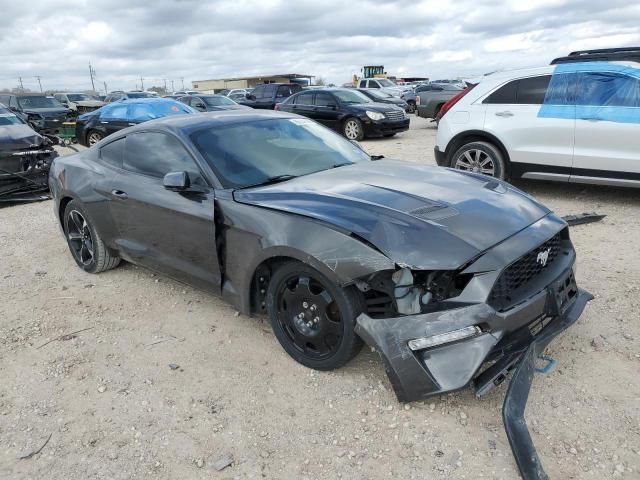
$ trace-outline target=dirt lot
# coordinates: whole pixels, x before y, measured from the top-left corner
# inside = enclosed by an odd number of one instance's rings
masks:
[[[518,475],[502,426],[500,413],[505,385],[478,401],[469,390],[407,405],[397,403],[378,357],[366,348],[347,368],[331,373],[314,372],[297,364],[282,351],[266,321],[240,316],[222,300],[128,264],[95,277],[76,268],[54,219],[51,202],[0,208],[0,478],[5,479],[208,479],[257,478],[290,479],[467,478],[515,479]],[[603,222],[571,229],[579,257],[578,282],[596,296],[579,322],[548,348],[560,364],[548,377],[537,376],[526,415],[539,453],[552,479],[640,478],[640,196],[638,191],[596,187],[519,183],[521,187],[562,214],[595,211],[609,215]],[[370,152],[433,164],[434,126],[416,117],[410,131],[395,138],[362,142]],[[226,454],[233,455],[233,465],[219,472],[212,465]],[[50,434],[50,440],[40,453],[26,459],[17,458],[40,448]],[[75,335],[59,336],[89,328]]]

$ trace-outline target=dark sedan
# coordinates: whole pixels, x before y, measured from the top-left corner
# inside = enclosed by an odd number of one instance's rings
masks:
[[[76,121],[76,137],[79,143],[86,146],[93,145],[109,135],[125,128],[147,121],[167,116],[197,113],[196,110],[180,102],[164,98],[139,98],[141,99],[123,100],[110,103],[99,109],[79,116]]]
[[[48,191],[48,172],[52,161],[57,155],[50,140],[34,131],[24,120],[0,104],[0,202],[24,201],[47,198],[42,195]]]
[[[28,93],[14,94],[8,94],[0,93],[0,102],[6,106],[13,112],[31,125],[34,130],[43,135],[57,135],[62,127],[63,123],[68,120],[71,110],[67,108],[54,98],[43,94],[32,94]]]
[[[184,103],[201,112],[212,111],[237,110],[250,109],[250,107],[238,104],[238,103],[224,95],[207,94],[202,94],[200,95],[191,95],[183,96],[178,99],[180,102]]]
[[[409,119],[405,114],[404,110],[393,105],[373,102],[370,98],[358,91],[353,89],[335,88],[337,89],[324,89],[308,90],[295,94],[276,106],[277,110],[299,114],[313,119],[341,133],[350,140],[360,140],[366,137],[372,137],[391,136],[409,129]]]
[[[392,104],[402,109],[409,114],[410,111],[408,103],[403,99],[381,91],[373,89],[364,89],[356,89],[360,92],[366,96],[373,101],[379,103]]]

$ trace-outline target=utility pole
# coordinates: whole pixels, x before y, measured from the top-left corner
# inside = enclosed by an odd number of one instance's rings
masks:
[[[107,87],[107,83],[105,82],[103,82],[104,86],[105,95],[108,95]]]
[[[43,92],[42,86],[41,83],[41,77],[39,76],[35,76],[35,77],[37,80],[38,81],[41,93]]]
[[[95,87],[94,83],[95,71],[92,67],[90,63],[89,64],[89,69],[92,86],[92,89],[95,93]]]
[[[182,90],[183,90],[185,89],[184,84],[184,77],[179,77],[181,78],[182,86]]]
[[[166,94],[167,91],[167,80],[165,79],[163,79],[164,83],[164,88]]]
[[[145,91],[144,90],[144,85],[142,76],[140,77],[141,83],[141,90]]]
[[[175,91],[174,86],[174,80],[171,80],[171,84],[172,90],[171,88],[172,93]]]
[[[21,77],[19,77],[20,88],[22,92],[23,90],[24,92],[23,82]]]

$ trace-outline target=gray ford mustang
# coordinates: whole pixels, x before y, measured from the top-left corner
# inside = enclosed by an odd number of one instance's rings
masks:
[[[371,157],[359,147],[313,121],[289,114],[253,110],[170,117],[122,130],[81,153],[56,159],[50,172],[50,184],[55,200],[55,211],[76,264],[94,274],[117,266],[122,258],[222,296],[245,314],[266,313],[283,348],[299,363],[320,370],[341,367],[359,351],[363,340],[379,351],[399,400],[411,401],[472,385],[481,396],[514,370],[504,409],[506,429],[522,473],[542,471],[522,418],[536,358],[553,337],[578,319],[591,295],[577,287],[574,276],[575,253],[566,223],[532,198],[504,182],[476,174]]]

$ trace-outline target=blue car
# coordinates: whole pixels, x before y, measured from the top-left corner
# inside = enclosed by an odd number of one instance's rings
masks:
[[[110,103],[94,111],[78,116],[76,122],[76,137],[78,142],[85,146],[92,146],[107,136],[122,129],[150,120],[167,116],[197,113],[196,109],[177,101],[164,98],[140,98],[120,101]]]

